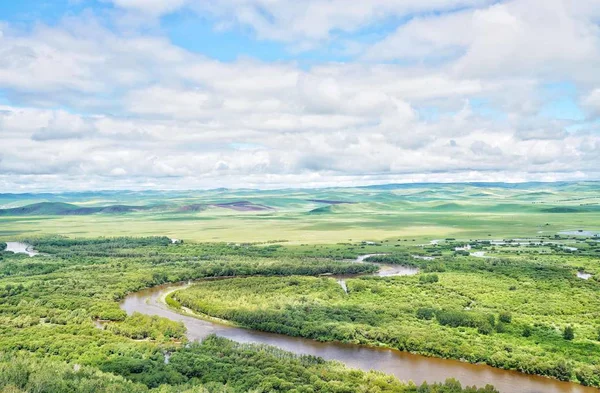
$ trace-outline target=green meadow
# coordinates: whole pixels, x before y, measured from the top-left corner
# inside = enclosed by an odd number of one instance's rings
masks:
[[[502,184],[396,185],[336,189],[259,191],[255,190],[229,190],[170,192],[120,192],[26,195],[3,194],[0,198],[0,239],[12,239],[25,236],[51,234],[81,237],[114,236],[167,236],[188,241],[207,242],[251,242],[284,241],[291,243],[334,243],[360,240],[415,239],[423,241],[449,237],[469,239],[475,237],[528,237],[579,229],[600,231],[600,183],[531,183],[518,185]],[[81,208],[105,208],[106,212],[76,214],[73,208],[52,205],[69,204]],[[25,213],[9,210],[42,202],[43,206]]]

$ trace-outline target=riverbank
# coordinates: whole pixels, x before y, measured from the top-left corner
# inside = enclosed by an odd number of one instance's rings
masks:
[[[533,393],[542,391],[546,393],[592,393],[598,390],[567,382],[563,382],[543,377],[452,360],[427,357],[385,348],[378,348],[347,344],[327,342],[319,342],[307,339],[257,331],[183,314],[172,309],[165,303],[166,295],[187,287],[188,283],[177,286],[165,286],[144,290],[126,297],[121,304],[122,308],[130,314],[137,311],[145,314],[162,316],[185,324],[188,331],[188,339],[193,340],[201,340],[210,335],[215,334],[238,342],[266,344],[275,346],[294,353],[318,356],[328,360],[338,360],[351,367],[366,370],[376,370],[391,374],[402,380],[412,380],[417,383],[426,382],[441,382],[448,378],[456,377],[463,385],[473,385],[482,386],[492,383],[501,393]]]

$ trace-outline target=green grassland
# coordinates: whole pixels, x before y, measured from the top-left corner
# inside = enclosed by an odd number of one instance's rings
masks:
[[[82,237],[113,236],[166,236],[191,241],[259,242],[281,240],[293,243],[331,243],[361,240],[378,240],[398,238],[416,238],[422,241],[448,237],[463,238],[490,236],[495,238],[535,236],[540,233],[556,233],[563,230],[576,229],[600,230],[600,183],[581,183],[535,184],[519,185],[493,184],[407,185],[314,190],[222,190],[190,192],[121,192],[30,195],[0,194],[0,206],[7,210],[42,202],[73,204],[78,207],[96,208],[116,206],[133,206],[141,209],[118,213],[115,208],[94,214],[78,215],[65,213],[65,205],[58,205],[53,216],[51,206],[45,205],[41,212],[21,214],[0,212],[0,240],[24,236],[54,234]],[[236,210],[218,205],[241,201],[268,208],[261,210]],[[189,206],[201,206],[193,210]]]

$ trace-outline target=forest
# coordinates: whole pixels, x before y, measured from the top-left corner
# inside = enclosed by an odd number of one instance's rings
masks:
[[[69,239],[61,237],[23,238],[42,254],[35,257],[0,251],[0,391],[5,392],[216,392],[436,392],[443,393],[472,392],[495,392],[494,387],[464,388],[455,380],[418,386],[381,373],[351,370],[341,364],[309,356],[298,356],[269,346],[241,344],[212,335],[201,342],[188,343],[181,324],[159,317],[137,314],[127,315],[119,306],[119,301],[130,292],[164,283],[211,277],[257,276],[261,277],[288,276],[300,280],[326,273],[345,274],[372,273],[377,266],[302,256],[302,252],[291,253],[290,257],[273,256],[249,257],[244,247],[234,247],[223,244],[203,246],[203,253],[189,251],[198,248],[184,244],[172,244],[168,237]]]
[[[473,258],[458,255],[429,260],[414,259],[411,263],[422,270],[417,276],[387,277],[366,276],[346,279],[347,292],[333,279],[325,277],[291,277],[284,279],[265,277],[252,277],[213,282],[202,282],[169,295],[176,302],[198,313],[232,321],[250,328],[325,341],[335,341],[388,347],[425,355],[457,359],[569,381],[576,381],[587,386],[600,386],[600,300],[597,295],[599,288],[598,281],[578,278],[574,265],[597,263],[597,258],[574,258],[566,255],[530,256],[517,255],[503,258]],[[379,261],[402,263],[407,258],[401,253],[397,255],[371,257]]]

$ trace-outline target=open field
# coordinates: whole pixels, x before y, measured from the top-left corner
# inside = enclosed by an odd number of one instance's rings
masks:
[[[51,207],[45,206],[42,213],[4,214],[0,211],[0,239],[12,239],[24,236],[51,234],[84,237],[109,236],[164,236],[191,241],[256,242],[282,240],[292,243],[333,243],[353,240],[416,239],[421,242],[446,237],[467,238],[488,236],[501,239],[507,237],[534,237],[540,234],[553,234],[567,230],[583,230],[600,231],[600,183],[567,183],[561,184],[487,185],[441,185],[387,186],[360,188],[313,190],[247,191],[225,190],[195,192],[131,193],[127,192],[48,195],[0,195],[0,206],[9,209],[42,202],[58,202],[90,207],[122,205],[144,207],[136,211],[100,213],[82,215],[64,214],[64,206],[53,216]]]

